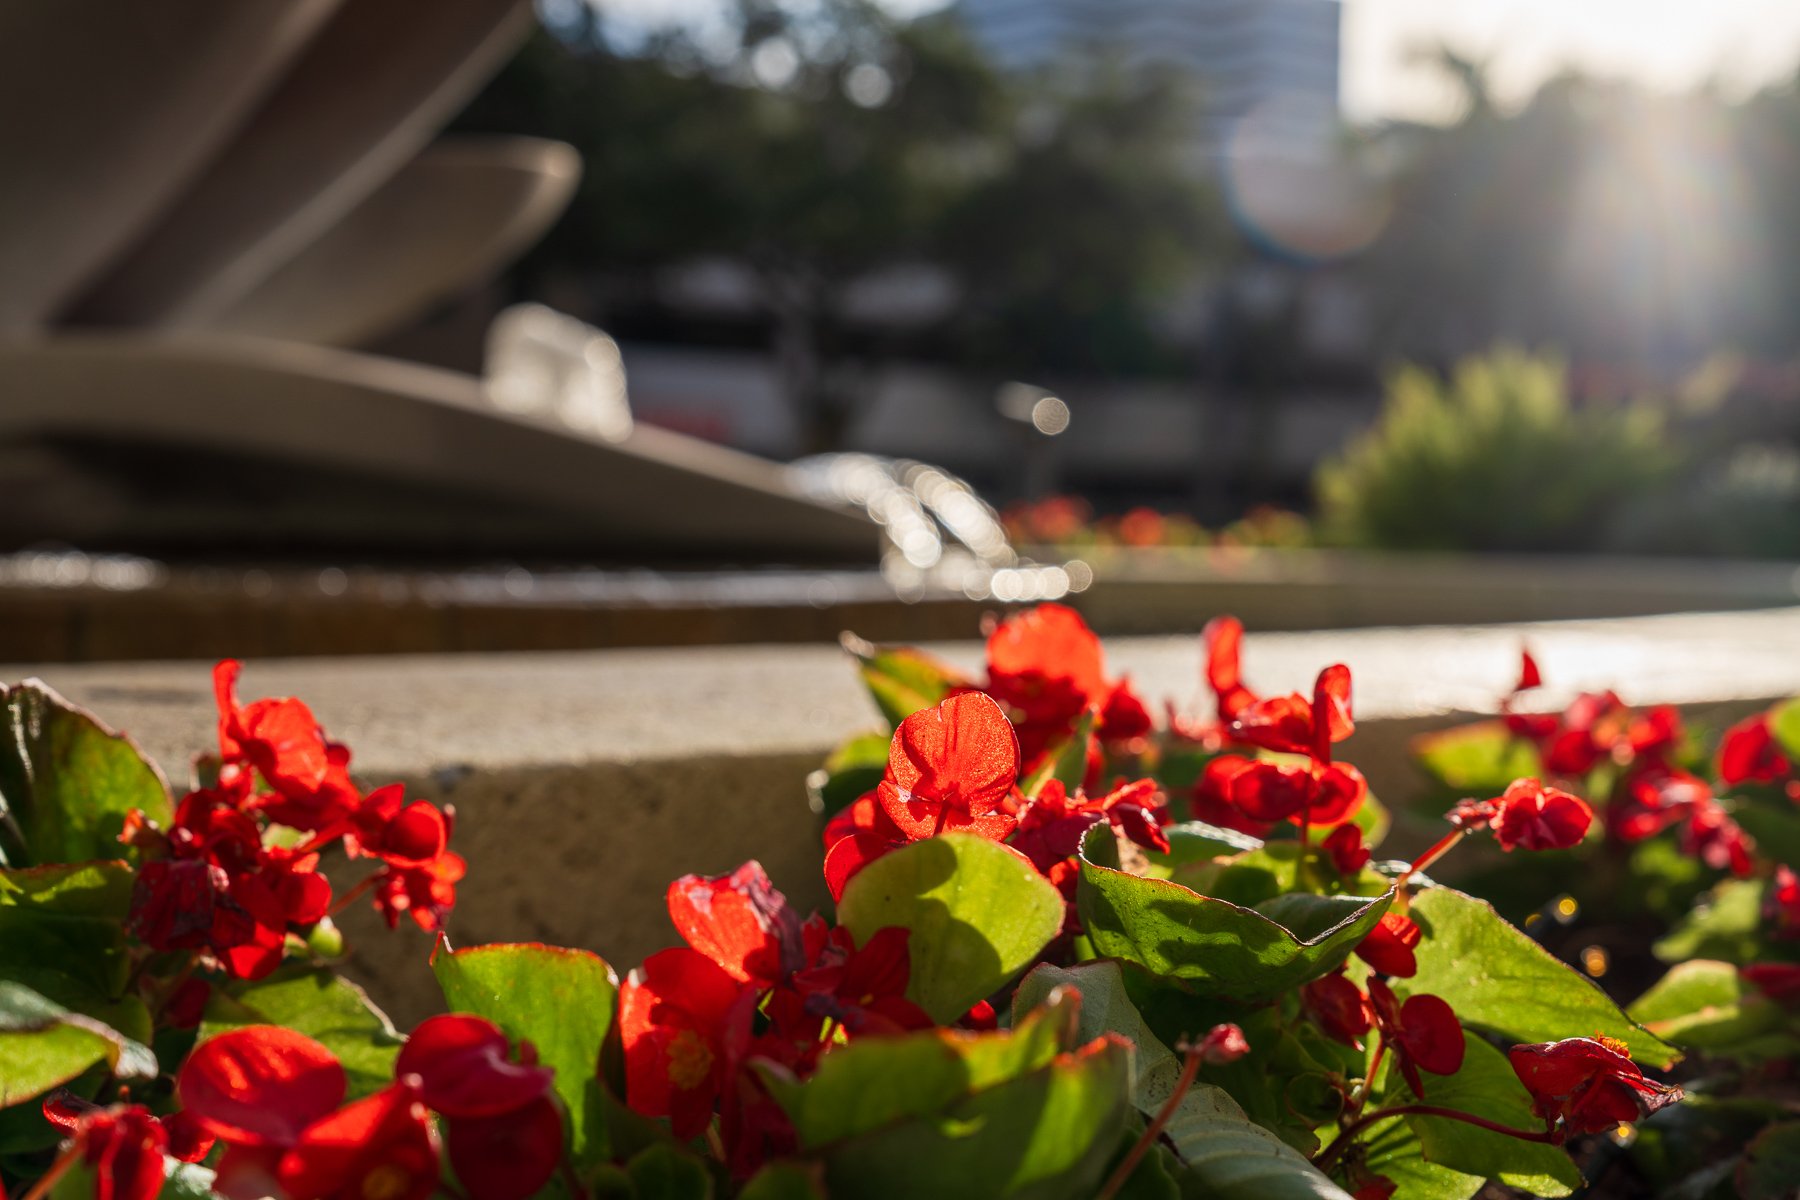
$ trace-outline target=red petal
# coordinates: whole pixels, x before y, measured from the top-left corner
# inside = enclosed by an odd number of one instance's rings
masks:
[[[523,1065],[510,1060],[508,1038],[497,1026],[482,1018],[465,1014],[447,1014],[431,1017],[414,1029],[394,1064],[396,1077],[418,1075],[420,1096],[427,1105],[447,1117],[485,1117],[516,1110],[548,1093],[554,1073],[550,1068]]]
[[[1355,949],[1355,953],[1378,972],[1391,976],[1405,978],[1417,975],[1417,966],[1414,948],[1421,939],[1422,929],[1409,918],[1399,913],[1388,912]]]
[[[179,1071],[176,1088],[183,1108],[207,1131],[233,1144],[252,1146],[291,1146],[305,1128],[336,1108],[344,1098],[347,1086],[346,1074],[335,1056],[320,1043],[288,1029],[272,1026],[254,1026],[227,1032],[197,1045]]]
[[[1529,651],[1522,648],[1520,675],[1513,689],[1514,693],[1536,688],[1542,685],[1542,677],[1537,663]]]
[[[1536,778],[1515,780],[1495,803],[1497,807],[1492,826],[1501,849],[1509,851],[1517,847],[1533,850],[1562,849],[1576,846],[1586,834],[1593,820],[1592,810],[1580,798],[1553,788],[1543,787]]]
[[[848,883],[864,866],[894,849],[906,844],[903,840],[892,840],[880,834],[862,833],[840,839],[827,854],[824,863],[825,879],[834,901],[840,901]]]
[[[985,694],[971,692],[953,696],[935,708],[922,710],[906,718],[896,731],[890,747],[888,780],[905,794],[899,799],[938,801],[977,817],[995,811],[1015,784],[1021,762],[1017,734],[997,703]],[[908,828],[883,791],[882,806],[902,829]]]
[[[705,1126],[724,1082],[726,1025],[744,988],[709,959],[695,950],[679,947],[652,954],[622,987],[620,1026],[626,1065],[627,1103],[642,1116],[670,1116],[677,1137],[696,1136]]]
[[[448,1156],[456,1175],[472,1200],[524,1200],[546,1184],[562,1159],[563,1125],[561,1114],[547,1095],[520,1109],[495,1117],[454,1119],[447,1122],[446,1139]]]
[[[1229,795],[1232,802],[1247,815],[1258,821],[1278,822],[1295,816],[1311,802],[1314,794],[1314,780],[1310,766],[1288,765],[1259,759],[1232,776]]]
[[[1354,731],[1351,707],[1351,676],[1348,666],[1335,664],[1322,670],[1316,679],[1312,706],[1313,734],[1312,755],[1320,762],[1330,762],[1330,745],[1348,738]]]
[[[344,1107],[308,1127],[293,1148],[278,1163],[276,1173],[285,1193],[292,1197],[380,1196],[384,1200],[425,1200],[435,1192],[439,1178],[438,1144],[427,1112],[410,1087],[397,1084]]]
[[[990,673],[1002,675],[1038,675],[1050,680],[1065,680],[1090,703],[1100,699],[1105,689],[1101,641],[1074,610],[1059,604],[1043,604],[1003,621],[987,642],[987,656]]]
[[[1408,998],[1400,1007],[1402,1031],[1400,1040],[1408,1056],[1421,1067],[1438,1075],[1453,1075],[1461,1068],[1466,1048],[1464,1032],[1449,1004],[1436,995],[1418,994]]]
[[[740,981],[770,984],[803,965],[799,920],[758,862],[748,862],[726,877],[687,875],[671,883],[667,893],[667,907],[675,927],[685,941]]]

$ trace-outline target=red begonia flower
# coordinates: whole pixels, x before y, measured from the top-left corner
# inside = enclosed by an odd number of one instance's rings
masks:
[[[426,1200],[434,1194],[440,1178],[438,1141],[429,1113],[413,1088],[402,1082],[350,1104],[308,1126],[278,1161],[275,1174],[288,1200],[337,1200],[341,1197],[379,1197],[383,1200]]]
[[[1627,727],[1624,740],[1633,758],[1660,761],[1679,745],[1682,733],[1679,711],[1672,706],[1662,705],[1653,708],[1631,720]]]
[[[1100,640],[1073,609],[1057,604],[1043,604],[1004,620],[988,639],[987,648],[990,693],[1019,712],[1026,723],[1071,723],[1087,709],[1099,705],[1107,694]]]
[[[1361,829],[1353,824],[1345,823],[1337,826],[1322,840],[1321,846],[1331,858],[1338,873],[1345,878],[1357,875],[1371,859],[1371,851],[1364,841]]]
[[[166,1134],[168,1143],[166,1153],[179,1161],[190,1163],[200,1162],[209,1154],[216,1141],[215,1136],[196,1118],[183,1109],[159,1118]]]
[[[1048,780],[1036,798],[1026,807],[1011,846],[1031,860],[1044,873],[1054,865],[1075,855],[1085,834],[1094,825],[1106,820],[1135,844],[1167,854],[1170,846],[1162,827],[1168,815],[1155,780],[1143,779],[1128,783],[1101,797],[1070,796],[1061,781]]]
[[[671,883],[667,893],[667,906],[671,919],[683,939],[739,981],[769,985],[804,965],[800,920],[757,862],[751,861],[726,876],[711,877],[689,874]]]
[[[1219,721],[1228,723],[1259,699],[1255,693],[1243,685],[1241,677],[1241,650],[1243,627],[1236,617],[1220,615],[1207,623],[1202,634],[1207,683],[1215,695]]]
[[[476,1016],[461,1013],[432,1016],[413,1030],[394,1063],[396,1077],[417,1076],[419,1095],[426,1105],[448,1118],[487,1117],[516,1110],[544,1096],[550,1089],[554,1072],[549,1068],[511,1060],[507,1036],[491,1022]]]
[[[1542,686],[1542,676],[1538,664],[1528,650],[1521,648],[1520,674],[1513,688],[1514,694]]]
[[[169,1146],[166,1127],[142,1105],[89,1106],[77,1114],[68,1109],[56,1108],[47,1101],[43,1109],[47,1118],[65,1129],[92,1175],[94,1200],[153,1200],[161,1194],[165,1179],[165,1152]]]
[[[1266,839],[1276,822],[1257,820],[1246,814],[1232,798],[1232,786],[1237,776],[1250,769],[1255,760],[1245,756],[1228,754],[1215,757],[1207,761],[1189,796],[1189,810],[1194,819]]]
[[[1800,879],[1787,865],[1778,865],[1766,891],[1763,906],[1763,918],[1771,927],[1771,935],[1783,941],[1800,937]]]
[[[1417,965],[1414,949],[1422,938],[1422,927],[1403,914],[1390,911],[1383,915],[1380,921],[1356,947],[1354,953],[1381,974],[1403,978],[1416,976]]]
[[[826,882],[834,901],[840,901],[851,879],[870,862],[906,844],[905,839],[895,840],[878,834],[861,833],[838,840],[826,855],[823,869]]]
[[[1611,1130],[1621,1123],[1636,1121],[1681,1098],[1682,1090],[1646,1079],[1626,1054],[1624,1045],[1610,1039],[1576,1038],[1550,1043],[1513,1046],[1508,1055],[1512,1068],[1531,1095],[1533,1110],[1560,1139]]]
[[[446,1120],[445,1140],[447,1155],[457,1177],[472,1200],[523,1200],[538,1193],[559,1167],[563,1152],[563,1117],[549,1095],[542,1095],[517,1109],[486,1117],[464,1117]]]
[[[1361,1049],[1361,1039],[1373,1026],[1373,1011],[1366,996],[1340,971],[1310,982],[1302,990],[1303,1007],[1327,1036],[1357,1049]]]
[[[1696,805],[1710,801],[1713,793],[1704,781],[1686,772],[1658,765],[1630,771],[1605,810],[1606,825],[1613,835],[1628,843],[1635,843],[1660,832],[1688,816]]]
[[[417,867],[434,861],[446,851],[450,828],[446,814],[431,802],[423,800],[406,801],[402,784],[391,784],[375,790],[362,800],[351,817],[352,833],[347,840],[353,853],[372,855],[396,866]]]
[[[625,1058],[628,1104],[644,1116],[669,1117],[677,1138],[691,1138],[704,1129],[728,1077],[727,1028],[740,1011],[746,1021],[750,1013],[739,1008],[740,995],[756,996],[700,952],[680,946],[653,954],[629,976],[622,989],[620,1026]]]
[[[1237,1024],[1217,1024],[1204,1036],[1196,1047],[1203,1062],[1209,1065],[1223,1065],[1236,1061],[1249,1053],[1251,1048],[1242,1030]]]
[[[456,897],[456,884],[463,878],[466,868],[465,860],[454,852],[446,851],[435,859],[417,866],[387,865],[374,884],[373,904],[391,928],[396,927],[401,916],[409,915],[418,926],[428,932],[442,930],[444,917],[454,908]]]
[[[1756,988],[1771,1000],[1785,1007],[1800,1007],[1800,965],[1773,962],[1752,964],[1739,968],[1739,976]]]
[[[1365,1162],[1353,1157],[1345,1164],[1346,1186],[1353,1200],[1391,1200],[1398,1190],[1398,1185],[1394,1180],[1373,1171]]]
[[[1226,795],[1230,803],[1255,822],[1276,823],[1286,820],[1327,825],[1339,824],[1355,814],[1367,793],[1367,785],[1360,772],[1350,764],[1282,763],[1269,760],[1242,760],[1244,766],[1208,764],[1208,773],[1227,780]],[[1212,761],[1220,764],[1230,755]]]
[[[870,790],[828,820],[822,835],[823,848],[828,851],[844,838],[860,834],[877,834],[893,841],[905,841],[905,836],[887,815],[880,803],[878,790]]]
[[[283,791],[313,792],[322,783],[329,768],[325,740],[317,722],[306,705],[297,699],[262,699],[240,707],[234,693],[242,665],[234,660],[223,660],[214,669],[214,691],[220,714],[219,735],[222,756],[226,759],[247,761],[273,786]]]
[[[1347,739],[1354,731],[1351,707],[1351,676],[1348,668],[1338,663],[1319,672],[1311,701],[1298,693],[1261,700],[1244,708],[1230,725],[1231,736],[1242,742],[1280,752],[1309,754],[1318,763],[1331,762],[1330,745]]]
[[[183,1108],[200,1127],[231,1145],[285,1147],[294,1145],[305,1128],[335,1110],[346,1094],[347,1077],[337,1058],[321,1044],[297,1032],[276,1026],[250,1026],[229,1031],[197,1044],[177,1074],[177,1093]]]
[[[1493,801],[1495,808],[1492,825],[1498,844],[1506,852],[1520,847],[1530,850],[1566,849],[1579,844],[1593,821],[1592,809],[1579,797],[1541,784],[1535,777],[1511,782],[1502,796]]]
[[[1752,874],[1754,866],[1752,857],[1753,841],[1717,801],[1709,798],[1692,806],[1682,832],[1681,845],[1683,852],[1699,859],[1712,869],[1719,870],[1729,869],[1737,877],[1746,878]]]
[[[1152,732],[1153,722],[1147,706],[1133,689],[1128,676],[1120,679],[1106,694],[1099,707],[1097,731],[1101,738],[1110,743],[1145,737]]]
[[[910,979],[910,930],[891,926],[876,931],[859,949],[850,931],[839,926],[830,930],[812,965],[792,977],[792,996],[776,996],[783,1004],[791,1006],[797,997],[800,1011],[810,1018],[831,1018],[852,1035],[900,1032],[934,1027],[935,1022],[904,994]],[[790,1007],[788,1018],[803,1027],[813,1023],[800,1020]]]
[[[1791,774],[1792,766],[1773,735],[1767,712],[1745,719],[1726,731],[1720,742],[1717,767],[1720,781],[1728,787],[1746,783],[1773,783]]]
[[[964,693],[907,717],[893,734],[886,777],[879,788],[879,801],[890,819],[910,838],[923,840],[940,832],[962,830],[1000,841],[1012,832],[1017,820],[1004,808],[1020,769],[1019,744],[1012,726],[995,700],[981,693]]]
[[[1424,1098],[1425,1094],[1420,1068],[1438,1075],[1453,1075],[1461,1068],[1466,1049],[1464,1032],[1449,1004],[1436,995],[1415,994],[1400,1003],[1386,983],[1377,975],[1368,980],[1368,993],[1376,1023],[1387,1046],[1396,1057],[1398,1067],[1415,1095]]]

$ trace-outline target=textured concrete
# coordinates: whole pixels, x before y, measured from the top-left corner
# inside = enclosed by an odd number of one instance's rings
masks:
[[[354,748],[356,773],[371,783],[397,779],[458,809],[455,844],[471,865],[451,932],[458,943],[530,938],[595,948],[626,967],[672,938],[661,903],[668,880],[685,871],[718,872],[754,855],[802,905],[821,903],[817,818],[806,809],[802,779],[836,741],[878,724],[847,660],[833,646],[755,647],[252,662],[244,676],[242,695],[292,694],[306,698],[329,730]],[[1632,702],[1678,702],[1722,718],[1800,690],[1800,609],[1535,625],[1252,635],[1246,646],[1247,680],[1261,691],[1306,687],[1320,665],[1343,660],[1355,670],[1359,732],[1343,749],[1391,802],[1417,788],[1405,755],[1408,738],[1464,712],[1486,710],[1514,676],[1521,640],[1533,647],[1552,686],[1546,704],[1580,688],[1614,686]],[[0,666],[0,679],[35,674],[133,735],[175,775],[190,753],[210,744],[215,726],[206,663]],[[359,948],[354,972],[404,1018],[423,1012],[433,995],[421,936],[382,936],[362,915],[347,923]],[[1153,705],[1168,697],[1196,709],[1198,653],[1193,638],[1117,639],[1109,644],[1111,669],[1129,671]],[[945,657],[971,667],[980,661],[977,642],[936,647]]]

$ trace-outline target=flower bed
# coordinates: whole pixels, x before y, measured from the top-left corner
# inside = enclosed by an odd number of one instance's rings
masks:
[[[672,882],[666,904],[681,942],[621,976],[594,952],[524,943],[452,948],[443,931],[462,872],[450,810],[352,780],[349,758],[297,699],[237,701],[234,662],[218,668],[219,738],[177,800],[132,744],[35,682],[8,689],[0,766],[0,1177],[12,1195],[316,1197],[743,1196],[1471,1197],[1486,1185],[1535,1194],[1785,1193],[1800,1140],[1779,1087],[1798,1030],[1800,885],[1781,862],[1800,858],[1789,763],[1800,760],[1800,707],[1730,730],[1715,760],[1664,710],[1636,713],[1608,693],[1550,717],[1523,712],[1537,669],[1530,662],[1503,720],[1426,738],[1419,759],[1445,786],[1445,836],[1411,863],[1375,858],[1389,816],[1336,748],[1354,729],[1349,670],[1325,664],[1310,695],[1260,696],[1242,678],[1235,621],[1208,627],[1203,664],[1217,714],[1156,719],[1128,681],[1108,679],[1099,643],[1071,610],[1046,604],[994,629],[985,678],[970,679],[915,651],[859,645],[856,664],[891,728],[841,746],[809,784],[828,821],[820,852],[836,920],[796,913],[758,864]],[[335,967],[343,948],[331,915],[359,902],[437,938],[429,962],[449,1009],[402,1036]],[[1673,926],[1654,948],[1674,969],[1606,972],[1569,939],[1621,928],[1620,964],[1653,943],[1659,919]],[[327,853],[368,871],[337,897],[318,867]],[[1443,883],[1459,863],[1501,907]]]

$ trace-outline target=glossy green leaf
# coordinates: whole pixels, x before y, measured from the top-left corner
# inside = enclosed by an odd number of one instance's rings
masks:
[[[154,1079],[158,1064],[149,1049],[98,1020],[71,1011],[18,982],[0,981],[0,1108],[22,1103],[77,1077],[96,1063],[104,1062],[119,1079]]]
[[[1770,731],[1780,746],[1784,755],[1792,761],[1800,759],[1800,697],[1782,702],[1769,710],[1769,721]]]
[[[844,647],[856,660],[861,677],[884,717],[895,727],[914,712],[938,705],[954,691],[970,686],[968,680],[957,670],[915,649],[876,646],[847,633],[841,640]]]
[[[384,1013],[375,1007],[361,988],[333,972],[296,963],[281,967],[263,980],[212,990],[199,1033],[201,1041],[239,1026],[265,1024],[286,1026],[318,1041],[334,1053],[344,1065],[352,1098],[370,1094],[393,1083],[393,1065],[403,1040]]]
[[[1424,1160],[1462,1173],[1495,1180],[1541,1197],[1567,1196],[1582,1183],[1580,1173],[1566,1153],[1555,1146],[1526,1141],[1455,1120],[1411,1114],[1405,1118],[1417,1134]],[[1504,1126],[1532,1132],[1541,1130],[1543,1122],[1532,1114],[1530,1097],[1503,1053],[1477,1037],[1466,1040],[1463,1068],[1450,1077],[1423,1073],[1427,1103],[1474,1115]],[[1415,1103],[1415,1098],[1390,1062],[1385,1083],[1384,1103]]]
[[[1761,880],[1728,879],[1719,884],[1690,911],[1666,936],[1655,943],[1653,951],[1664,962],[1678,962],[1696,958],[1720,959],[1741,964],[1749,963],[1760,956],[1763,900],[1765,885]]]
[[[1694,960],[1676,965],[1629,1008],[1628,1015],[1664,1040],[1685,1047],[1721,1052],[1788,1026],[1788,1013],[1741,979],[1734,965],[1712,960]]]
[[[881,928],[895,926],[910,929],[911,972],[907,995],[942,1024],[957,1019],[1027,966],[1061,929],[1064,913],[1063,897],[1021,855],[997,843],[972,835],[950,833],[909,845],[868,863],[850,882],[839,904],[839,919],[862,945]]]
[[[1800,1121],[1788,1121],[1766,1127],[1747,1147],[1737,1168],[1735,1178],[1738,1194],[1744,1200],[1791,1200],[1800,1181]]]
[[[129,969],[124,931],[133,881],[131,869],[120,861],[48,865],[16,869],[0,869],[0,976],[6,976],[15,968],[42,968],[53,965],[101,995],[111,996],[122,990]]]
[[[1418,974],[1412,979],[1394,981],[1396,993],[1430,992],[1445,1000],[1463,1022],[1523,1044],[1600,1033],[1626,1043],[1634,1060],[1665,1068],[1680,1058],[1679,1052],[1633,1022],[1596,984],[1560,961],[1498,915],[1490,904],[1449,888],[1435,887],[1419,892],[1407,913],[1425,932],[1417,950]]]
[[[1156,974],[1180,979],[1198,993],[1250,1000],[1274,998],[1340,966],[1393,902],[1393,892],[1343,906],[1337,923],[1303,937],[1261,912],[1197,893],[1170,881],[1142,878],[1099,863],[1096,858],[1109,852],[1110,830],[1099,826],[1084,839],[1078,897],[1083,924],[1098,954],[1137,962]]]
[[[1398,1186],[1394,1200],[1470,1200],[1486,1185],[1483,1177],[1466,1174],[1425,1160],[1421,1141],[1415,1129],[1403,1117],[1375,1123],[1359,1140],[1366,1148],[1365,1164],[1369,1171],[1388,1179]]]
[[[738,1195],[738,1200],[827,1200],[821,1170],[816,1164],[777,1162],[764,1167],[746,1183]]]
[[[601,1049],[614,1021],[617,1004],[617,978],[605,960],[589,952],[531,943],[475,946],[453,952],[441,947],[432,959],[433,968],[451,1011],[476,1014],[494,1022],[513,1040],[531,1040],[542,1063],[556,1070],[554,1086],[570,1117],[570,1151],[579,1163],[597,1162],[614,1156],[607,1135],[601,1084],[597,1075]]]
[[[1447,789],[1480,797],[1497,796],[1515,779],[1543,774],[1537,749],[1528,741],[1513,736],[1501,720],[1477,722],[1417,737],[1411,746],[1415,760],[1430,775]]]
[[[39,681],[31,680],[0,690],[0,707],[7,723],[0,737],[0,864],[18,866],[36,863],[75,863],[115,857],[121,849],[117,839],[128,812],[141,808],[151,820],[165,825],[172,815],[168,788],[161,774],[128,737],[113,731]]]
[[[1220,1088],[1198,1083],[1185,1096],[1165,1131],[1183,1164],[1207,1195],[1218,1200],[1344,1200],[1345,1193],[1313,1167],[1306,1157],[1251,1120],[1234,1099]],[[1129,997],[1119,963],[1102,960],[1067,968],[1039,965],[1022,981],[1014,997],[1015,1016],[1042,1004],[1057,987],[1074,988],[1082,997],[1078,1037],[1085,1041],[1111,1031],[1134,1043],[1131,1090],[1134,1105],[1148,1117],[1163,1108],[1181,1072],[1181,1060],[1153,1032]]]
[[[1188,822],[1167,827],[1164,832],[1170,843],[1170,851],[1166,854],[1152,850],[1144,850],[1152,877],[1167,878],[1178,868],[1195,864],[1208,864],[1215,860],[1262,848],[1264,842],[1250,835],[1201,822]]]

